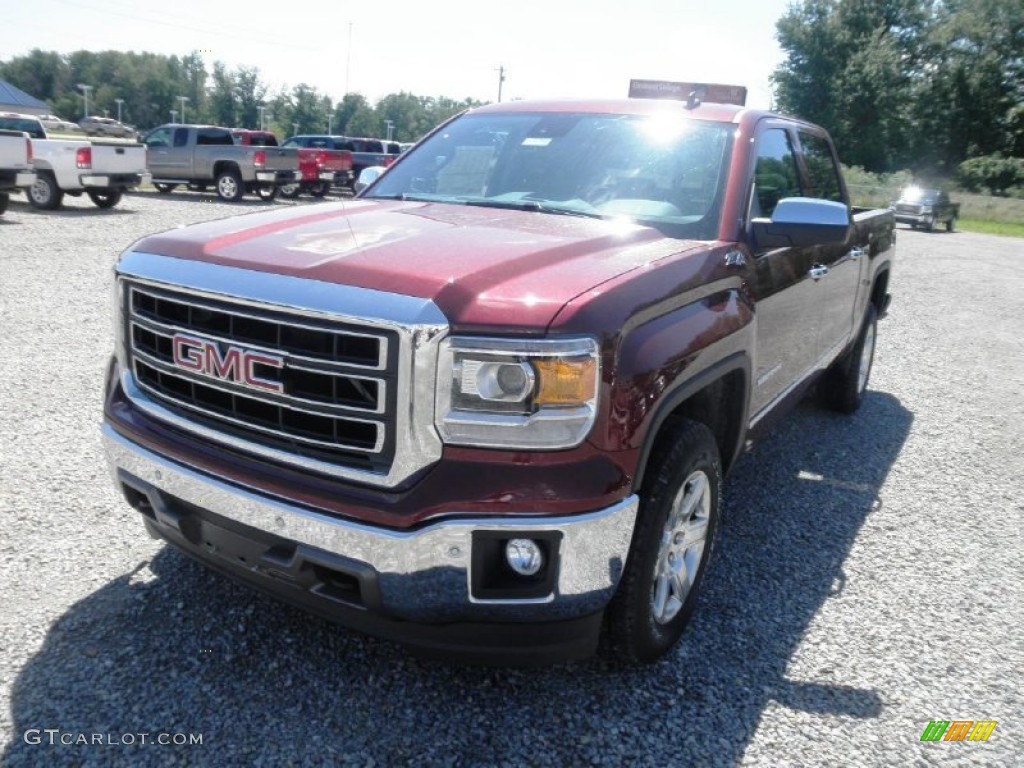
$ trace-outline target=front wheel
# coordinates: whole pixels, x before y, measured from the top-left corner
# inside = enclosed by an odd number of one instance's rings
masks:
[[[230,202],[234,202],[238,201],[243,197],[244,189],[238,172],[233,170],[225,170],[218,174],[216,181],[216,190],[219,197],[224,200]]]
[[[117,205],[120,201],[122,197],[122,191],[117,189],[88,189],[87,194],[95,205],[101,209],[108,209]]]
[[[956,231],[956,217],[952,217],[946,221],[946,231],[951,233]]]
[[[28,198],[31,205],[39,210],[53,210],[60,207],[64,194],[57,184],[52,171],[45,170],[37,172],[35,181],[28,191]]]
[[[720,456],[714,436],[703,423],[687,420],[680,420],[668,425],[658,439],[645,475],[637,521],[625,569],[617,591],[606,612],[609,646],[616,658],[629,663],[651,663],[668,653],[678,641],[696,606],[699,590],[711,553],[719,516],[722,476]]]
[[[851,414],[860,407],[869,380],[875,350],[877,330],[877,314],[874,304],[869,304],[858,337],[849,352],[833,364],[825,376],[824,385],[825,404],[832,409],[842,413]]]

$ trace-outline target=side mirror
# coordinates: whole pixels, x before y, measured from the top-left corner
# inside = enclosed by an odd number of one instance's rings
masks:
[[[361,171],[354,185],[354,191],[356,194],[361,193],[367,187],[377,180],[384,172],[386,168],[379,166],[370,166]]]
[[[794,247],[844,243],[848,240],[851,224],[849,209],[846,204],[813,198],[792,197],[779,200],[771,219],[756,218],[751,221],[751,230],[756,250],[763,250],[771,248]]]

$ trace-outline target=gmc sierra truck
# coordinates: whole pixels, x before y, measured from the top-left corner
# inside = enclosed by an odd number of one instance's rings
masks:
[[[266,200],[274,200],[281,186],[301,180],[296,150],[272,146],[238,146],[230,129],[215,126],[168,124],[153,129],[142,139],[149,149],[149,167],[157,192],[169,195],[179,184],[202,190],[208,184],[213,184],[219,197],[226,201],[238,201],[248,192]]]
[[[875,350],[876,323],[888,307],[894,214],[851,208],[831,139],[820,127],[771,113],[720,104],[638,100],[509,102],[473,109],[444,124],[400,158],[355,200],[210,222],[144,238],[125,251],[115,270],[118,339],[106,382],[103,436],[115,483],[151,533],[213,568],[350,627],[463,660],[538,664],[590,655],[603,628],[611,653],[632,663],[652,661],[671,651],[694,609],[719,522],[723,477],[743,449],[813,384],[830,407],[852,413],[864,398]]]
[[[32,144],[26,133],[0,129],[0,216],[4,213],[8,207],[10,194],[32,186],[35,180],[35,174],[32,168]]]
[[[913,229],[923,228],[931,233],[937,224],[944,223],[947,232],[954,232],[960,211],[960,204],[951,202],[948,193],[942,190],[908,186],[902,190],[899,198],[890,205],[894,212],[896,222],[909,224]]]
[[[147,182],[149,178],[146,168],[146,149],[139,144],[122,141],[106,142],[50,138],[40,119],[34,116],[14,113],[0,113],[0,129],[26,133],[32,141],[32,158],[35,180],[26,190],[29,202],[33,207],[43,210],[53,210],[60,207],[66,194],[77,198],[85,193],[97,207],[105,209],[117,206],[125,192]]]

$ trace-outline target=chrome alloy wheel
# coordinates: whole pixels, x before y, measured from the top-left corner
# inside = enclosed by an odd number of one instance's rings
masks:
[[[218,191],[222,197],[233,199],[238,195],[238,181],[233,177],[229,175],[223,175],[218,178],[217,183]]]
[[[703,471],[695,471],[684,482],[674,500],[663,531],[654,569],[651,602],[651,615],[658,624],[668,624],[681,610],[694,583],[705,552],[711,508],[711,489],[708,477]]]
[[[858,393],[863,393],[866,388],[872,366],[875,342],[876,329],[874,323],[869,323],[865,330],[865,334],[861,352],[861,357],[858,370],[857,389]]]

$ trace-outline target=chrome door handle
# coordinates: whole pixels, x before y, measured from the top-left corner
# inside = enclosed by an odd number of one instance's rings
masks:
[[[828,267],[824,265],[815,265],[809,270],[808,275],[817,281],[827,275],[829,271]]]
[[[847,254],[851,260],[855,260],[859,259],[865,255],[865,251],[857,247],[853,247]]]

